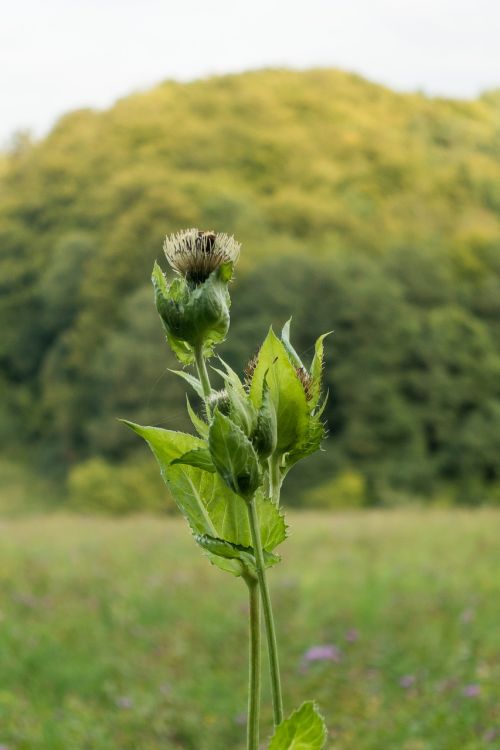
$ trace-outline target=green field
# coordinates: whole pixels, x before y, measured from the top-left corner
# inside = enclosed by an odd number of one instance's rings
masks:
[[[45,517],[0,521],[0,748],[19,750],[242,750],[246,691],[246,591],[242,583],[210,567],[190,540],[182,521],[142,518],[99,520],[70,517]],[[296,514],[291,518],[293,533],[283,550],[286,563],[270,572],[279,629],[287,710],[306,698],[317,697],[330,728],[329,750],[470,750],[499,746],[500,740],[500,547],[498,543],[500,512],[484,510],[475,512],[439,511],[376,512],[345,515]],[[333,645],[332,660],[306,661],[306,651],[316,645]],[[270,714],[266,682],[264,715],[269,727]]]

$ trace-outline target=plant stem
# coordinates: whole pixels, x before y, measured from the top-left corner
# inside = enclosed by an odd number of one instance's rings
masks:
[[[274,719],[275,727],[283,721],[283,706],[276,635],[270,594],[267,582],[264,558],[257,511],[254,497],[247,504],[247,505],[257,570],[257,574],[262,601],[268,648]]]
[[[195,361],[199,379],[202,385],[204,395],[204,399],[207,417],[211,417],[210,403],[209,399],[212,391],[208,373],[204,356],[203,355],[203,345],[201,344],[195,347]]]
[[[279,505],[280,499],[281,479],[279,463],[279,457],[278,459],[271,455],[268,460],[269,466],[269,484],[270,494],[272,499],[276,505]]]
[[[247,736],[247,750],[259,750],[260,699],[261,677],[261,630],[260,597],[258,583],[254,578],[245,577],[249,593],[249,680],[248,703]]]

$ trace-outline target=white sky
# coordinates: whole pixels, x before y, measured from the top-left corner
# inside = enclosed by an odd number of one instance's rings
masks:
[[[61,113],[83,106],[105,107],[132,90],[146,88],[166,78],[186,80],[206,75],[269,66],[335,66],[357,72],[401,90],[420,89],[432,94],[470,98],[486,88],[500,87],[500,0],[244,0],[29,0],[0,0],[0,144],[6,144],[12,131],[28,128],[38,135],[45,133]]]

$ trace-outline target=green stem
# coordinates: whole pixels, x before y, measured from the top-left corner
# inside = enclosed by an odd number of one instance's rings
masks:
[[[210,398],[212,390],[206,365],[205,359],[203,355],[203,344],[195,346],[195,361],[199,379],[202,385],[204,396],[204,400],[207,414],[207,418],[211,416],[210,403]]]
[[[260,699],[261,677],[261,631],[260,598],[258,583],[254,578],[245,577],[249,592],[249,680],[247,734],[247,750],[259,750]]]
[[[270,594],[267,582],[264,558],[257,511],[254,497],[247,504],[251,533],[255,556],[259,586],[262,602],[268,647],[271,684],[273,704],[274,723],[277,727],[283,720],[283,705],[276,634]]]
[[[281,478],[279,465],[280,461],[279,457],[270,456],[268,460],[269,466],[269,482],[270,494],[272,499],[276,505],[279,505],[280,500]]]

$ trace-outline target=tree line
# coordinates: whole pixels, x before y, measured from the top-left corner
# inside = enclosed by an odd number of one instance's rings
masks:
[[[500,139],[498,94],[492,92],[473,102],[432,100],[420,95],[402,95],[334,70],[302,72],[272,71],[216,78],[192,84],[165,83],[152,91],[123,99],[107,112],[80,111],[67,116],[39,143],[20,136],[2,157],[0,219],[0,388],[0,432],[5,456],[49,476],[62,488],[61,502],[125,510],[151,503],[161,487],[146,476],[141,452],[114,418],[123,414],[142,423],[161,412],[164,425],[183,429],[184,384],[162,378],[167,367],[176,367],[163,343],[147,277],[167,231],[190,225],[234,232],[244,247],[233,294],[232,337],[223,355],[236,367],[243,368],[242,353],[262,341],[269,317],[277,328],[298,308],[293,324],[305,360],[317,333],[330,327],[325,375],[331,396],[326,416],[330,433],[330,448],[295,478],[295,504],[384,504],[410,497],[469,503],[500,500]],[[309,482],[317,489],[305,494]]]

